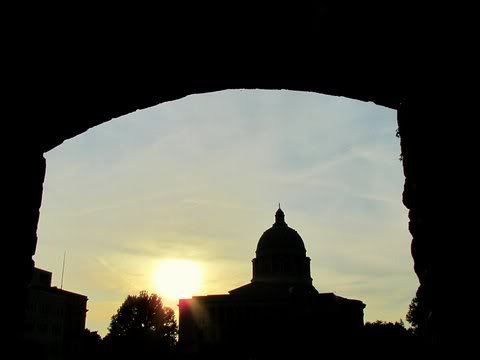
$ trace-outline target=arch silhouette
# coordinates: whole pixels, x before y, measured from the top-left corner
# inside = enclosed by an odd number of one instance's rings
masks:
[[[441,212],[437,193],[446,185],[434,173],[439,160],[432,157],[432,149],[439,145],[439,140],[431,135],[431,125],[422,120],[439,114],[436,89],[435,72],[420,66],[431,60],[430,55],[416,45],[421,44],[418,24],[424,20],[422,8],[398,8],[393,5],[348,5],[320,4],[260,5],[247,3],[237,8],[194,5],[188,11],[174,6],[150,11],[134,8],[122,9],[121,14],[101,13],[87,9],[77,11],[78,18],[60,17],[53,19],[26,15],[19,21],[30,33],[12,51],[15,55],[12,77],[8,82],[12,99],[9,106],[16,109],[22,120],[14,123],[15,143],[18,150],[6,168],[11,177],[7,199],[8,209],[14,216],[7,226],[17,237],[9,243],[14,277],[10,285],[13,292],[23,294],[30,279],[37,239],[36,233],[46,164],[43,153],[96,125],[134,111],[190,95],[228,89],[282,89],[307,91],[368,101],[397,110],[405,181],[403,202],[409,210],[412,253],[416,273],[426,295],[432,341],[440,341],[435,321],[438,311],[433,283],[435,271],[433,256],[435,246],[452,234],[437,227],[447,216]],[[20,331],[17,320],[11,320],[15,334]],[[23,304],[20,300],[14,313],[21,313]],[[412,32],[404,31],[406,23]]]

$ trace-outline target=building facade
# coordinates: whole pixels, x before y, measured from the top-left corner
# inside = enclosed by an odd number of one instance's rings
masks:
[[[319,293],[312,284],[310,269],[310,258],[306,256],[305,245],[300,235],[286,224],[284,212],[279,208],[275,215],[275,222],[271,228],[265,231],[258,241],[256,256],[252,261],[253,275],[251,282],[222,295],[195,296],[190,299],[180,299],[179,304],[179,345],[185,354],[196,355],[235,355],[242,358],[267,357],[280,354],[309,352],[320,346],[324,349],[354,341],[355,337],[362,329],[365,304],[358,300],[347,299],[331,293]]]
[[[85,327],[88,297],[51,286],[52,273],[43,269],[34,268],[33,278],[28,290],[27,302],[24,319],[24,340],[30,351],[36,354],[38,359],[73,359],[80,353],[82,337]]]

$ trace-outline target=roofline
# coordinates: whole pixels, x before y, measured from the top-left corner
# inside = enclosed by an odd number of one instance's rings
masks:
[[[84,298],[88,301],[88,297],[85,295],[69,291],[55,287],[47,287],[36,285],[31,285],[30,288],[43,291],[46,292],[54,293],[64,295],[74,295],[72,296]]]

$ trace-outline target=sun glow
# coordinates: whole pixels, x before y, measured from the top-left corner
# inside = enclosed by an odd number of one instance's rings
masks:
[[[189,298],[198,293],[201,289],[203,277],[201,267],[196,263],[190,260],[178,259],[161,260],[157,266],[154,273],[154,283],[155,289],[161,297],[172,299]]]

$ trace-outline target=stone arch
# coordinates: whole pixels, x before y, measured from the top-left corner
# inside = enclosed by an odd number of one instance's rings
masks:
[[[405,13],[387,6],[380,9],[381,18],[371,7],[355,6],[344,8],[332,5],[305,7],[299,5],[286,8],[279,7],[274,9],[256,7],[250,23],[245,20],[252,11],[251,6],[220,19],[203,7],[197,14],[189,13],[182,31],[175,32],[162,44],[163,50],[144,51],[142,46],[158,44],[155,40],[175,24],[173,20],[167,21],[151,34],[152,27],[143,26],[124,39],[114,36],[106,47],[102,40],[109,34],[97,28],[86,34],[87,46],[78,40],[78,35],[67,26],[68,34],[74,45],[61,48],[55,38],[43,45],[49,55],[45,58],[38,56],[34,67],[25,67],[11,88],[16,95],[10,104],[20,109],[25,123],[14,128],[21,137],[22,150],[7,167],[12,177],[8,206],[15,216],[8,226],[16,236],[11,252],[17,277],[11,287],[18,293],[23,294],[30,278],[37,239],[36,233],[46,164],[43,153],[96,125],[127,113],[192,94],[229,89],[281,89],[309,91],[372,102],[398,110],[398,121],[405,180],[403,202],[409,210],[412,253],[416,272],[426,293],[432,321],[435,307],[433,292],[433,238],[439,235],[439,230],[435,229],[436,213],[433,189],[429,149],[421,145],[429,132],[421,120],[431,109],[435,101],[425,96],[433,84],[419,95],[418,88],[425,89],[426,74],[421,77],[407,65],[413,51],[404,46],[397,28],[405,21]],[[375,39],[380,27],[390,37],[383,49],[376,49],[361,39]],[[223,50],[220,38],[209,38],[208,34],[215,30],[224,30],[230,41]],[[140,44],[138,54],[126,53],[125,49],[131,49]],[[33,34],[34,40],[39,40],[44,33]],[[204,49],[197,42],[206,39]],[[271,29],[276,30],[279,36],[271,36]],[[30,92],[20,91],[22,83]],[[201,22],[205,27],[195,28]],[[247,23],[248,27],[236,28]],[[191,37],[185,42],[185,34]],[[19,302],[19,313],[23,304]]]

